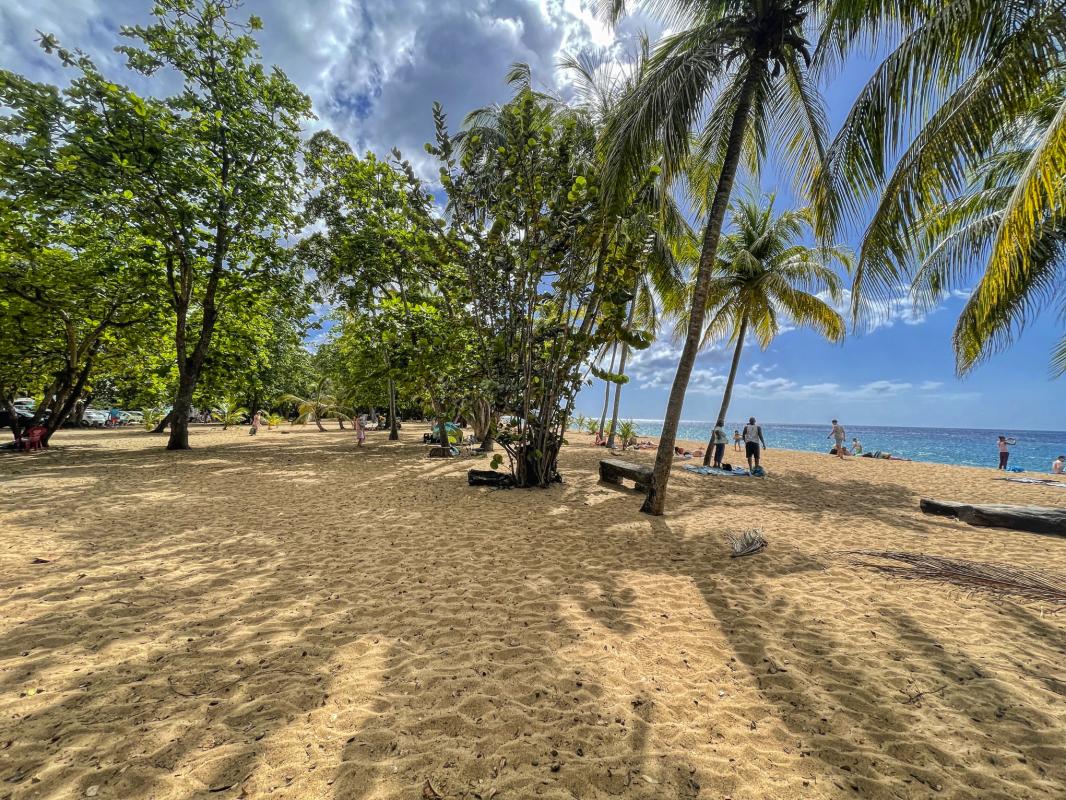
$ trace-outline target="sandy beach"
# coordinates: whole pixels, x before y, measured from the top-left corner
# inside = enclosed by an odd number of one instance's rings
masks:
[[[1066,573],[1066,539],[968,526],[918,513],[917,498],[1064,505],[1066,490],[998,481],[996,471],[769,450],[767,479],[704,477],[675,470],[666,517],[641,516],[637,492],[598,483],[595,466],[604,451],[577,434],[560,459],[565,482],[548,490],[504,491],[467,487],[464,472],[484,459],[427,460],[419,426],[411,424],[398,444],[373,431],[361,450],[350,431],[287,428],[250,438],[244,428],[193,430],[191,452],[166,453],[161,439],[136,430],[59,432],[49,453],[0,456],[0,798],[528,798],[1061,798],[1066,796],[1066,617],[1047,604],[976,596],[936,583],[903,580],[854,566],[838,552],[860,548],[922,552]],[[730,560],[725,534],[758,526],[771,544],[756,556]],[[651,464],[654,450],[626,455]]]

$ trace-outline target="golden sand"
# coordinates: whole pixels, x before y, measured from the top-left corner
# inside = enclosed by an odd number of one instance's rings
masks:
[[[597,483],[595,467],[603,452],[578,435],[561,460],[566,483],[541,492],[468,488],[464,471],[485,461],[425,459],[413,425],[399,444],[373,432],[361,451],[352,433],[311,428],[249,436],[244,429],[193,431],[191,452],[165,453],[161,438],[134,431],[60,432],[50,453],[0,457],[0,798],[419,798],[436,793],[445,798],[1066,798],[1066,617],[1041,604],[986,599],[933,583],[907,582],[851,566],[833,552],[857,547],[917,551],[1066,572],[1066,539],[971,527],[918,513],[919,494],[954,500],[1064,504],[1066,490],[999,482],[994,471],[770,450],[765,480],[674,474],[666,518],[641,516],[636,493]],[[771,542],[764,553],[731,561],[723,534],[757,525]],[[651,462],[653,451],[627,456]]]

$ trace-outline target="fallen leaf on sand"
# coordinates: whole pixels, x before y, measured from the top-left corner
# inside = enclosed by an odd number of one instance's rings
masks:
[[[44,559],[38,557],[33,559],[32,564],[44,564],[51,563],[50,560]]]
[[[443,800],[442,796],[434,789],[429,779],[427,779],[422,788],[422,796],[423,800]]]

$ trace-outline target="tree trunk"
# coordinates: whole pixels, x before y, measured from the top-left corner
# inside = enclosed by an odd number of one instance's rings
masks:
[[[706,225],[696,277],[689,323],[684,345],[670,393],[649,492],[641,508],[641,512],[658,515],[663,512],[679,422],[681,417],[685,395],[695,360],[700,348],[710,280],[714,269],[718,246],[742,150],[744,137],[756,88],[765,69],[765,58],[751,63],[740,92],[730,126],[729,137],[717,187]]]
[[[173,410],[162,417],[158,424],[152,429],[151,433],[156,434],[163,433],[170,423],[170,420],[173,414]]]
[[[397,415],[396,410],[396,389],[394,380],[391,377],[388,382],[389,394],[389,418],[390,432],[387,440],[396,441],[399,439]]]
[[[602,440],[605,428],[607,412],[609,407],[611,382],[605,380],[605,397],[598,429],[598,437]],[[612,347],[612,351],[609,369],[610,374],[614,372],[615,360],[617,353],[617,343]]]
[[[170,416],[170,425],[171,431],[166,450],[185,450],[189,449],[188,433],[189,429],[189,417],[192,406],[191,398],[196,379],[186,374],[179,381],[179,386]]]
[[[613,449],[615,445],[615,439],[619,413],[622,382],[615,385],[615,394],[612,418],[606,445],[608,449]],[[619,374],[624,376],[629,348],[628,343],[623,343],[619,367]],[[628,331],[632,327],[637,300],[636,293],[631,301],[626,327]],[[623,450],[625,443],[623,441]]]
[[[320,431],[325,432],[326,430],[322,424],[321,420],[317,414],[313,414],[316,425]]]
[[[730,403],[735,380],[748,324],[747,316],[743,318],[739,331],[737,342],[720,410],[716,419],[724,422]],[[704,467],[709,465],[712,457],[714,436],[712,432],[703,460]]]

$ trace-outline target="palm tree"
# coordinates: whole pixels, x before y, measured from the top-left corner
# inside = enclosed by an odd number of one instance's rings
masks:
[[[703,334],[705,311],[723,225],[738,167],[745,152],[756,163],[763,154],[771,131],[781,134],[785,150],[793,156],[800,183],[818,166],[825,146],[825,113],[807,71],[813,48],[808,39],[809,17],[824,11],[830,0],[652,0],[647,4],[676,32],[657,44],[636,87],[619,105],[608,126],[606,166],[609,192],[617,192],[647,163],[652,152],[660,152],[667,176],[679,174],[690,154],[693,126],[700,125],[695,141],[702,160],[716,165],[713,194],[707,210],[692,294],[692,306],[681,355],[669,397],[650,489],[641,511],[661,515],[684,397]],[[614,21],[625,11],[625,0],[608,0],[605,4]],[[717,89],[717,96],[708,114],[705,104]]]
[[[909,282],[916,301],[936,304],[949,289],[973,287],[971,264],[982,263],[984,271],[957,325],[954,340],[958,371],[963,374],[990,353],[1006,345],[1056,287],[1066,220],[1066,97],[1062,76],[1066,46],[1066,5],[1060,0],[967,0],[900,9],[899,45],[889,53],[860,94],[827,153],[827,165],[816,181],[814,201],[820,234],[830,239],[865,216],[871,198],[877,203],[863,236],[852,289],[852,316],[858,321],[874,320],[887,306],[886,301]],[[852,39],[868,39],[874,29],[868,24],[854,24],[823,49],[828,62]],[[1053,360],[1057,371],[1066,370],[1066,338],[1060,342]]]
[[[304,424],[309,420],[314,420],[320,431],[325,431],[321,421],[325,419],[336,419],[343,426],[343,422],[351,419],[340,406],[337,397],[330,393],[331,386],[328,380],[321,380],[317,386],[314,393],[308,398],[303,398],[290,394],[283,395],[277,402],[282,403],[292,403],[297,406],[298,418],[294,421],[298,424]]]
[[[230,425],[238,425],[248,413],[248,409],[241,407],[236,407],[236,402],[226,397],[220,404],[217,409],[211,412],[211,416],[218,422],[223,422],[223,430],[227,430]]]
[[[646,268],[637,278],[624,329],[626,335],[633,336],[638,330],[653,338],[658,328],[657,304],[662,299],[676,297],[684,291],[680,264],[685,261],[695,261],[696,249],[694,235],[665,179],[658,176],[655,181],[640,181],[625,199],[626,214],[622,215],[613,236],[643,243],[642,259]],[[605,149],[610,143],[603,136],[612,111],[625,96],[635,90],[646,67],[650,54],[649,41],[642,35],[632,59],[621,59],[611,50],[591,51],[564,55],[559,65],[571,78],[578,106],[587,110],[600,131],[601,143]],[[613,448],[618,427],[621,391],[625,382],[625,371],[631,347],[625,339],[612,345],[609,371],[613,380],[605,380],[605,395],[598,433],[603,438],[612,382],[615,388],[612,416],[607,432],[607,448]],[[653,167],[661,177],[660,154],[649,150],[647,167]],[[645,215],[633,214],[633,209],[645,209]],[[619,367],[615,373],[616,356]]]
[[[776,216],[773,196],[764,204],[749,195],[731,206],[731,230],[719,243],[717,268],[711,278],[705,307],[706,317],[702,345],[728,338],[735,348],[717,420],[726,420],[743,347],[749,334],[754,336],[763,349],[767,348],[780,330],[782,317],[799,326],[813,329],[832,342],[842,341],[846,324],[834,307],[842,298],[840,278],[832,268],[834,261],[849,270],[851,263],[849,253],[839,248],[810,248],[796,242],[809,229],[811,215],[807,209],[790,210]],[[685,303],[679,315],[679,332],[687,330],[686,312],[692,307]],[[704,465],[710,464],[713,438],[705,451]]]

